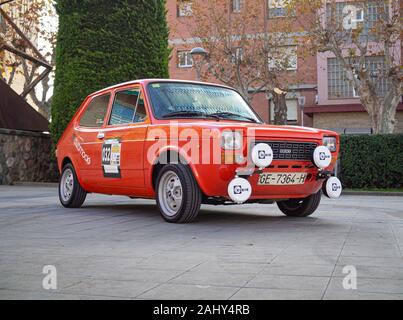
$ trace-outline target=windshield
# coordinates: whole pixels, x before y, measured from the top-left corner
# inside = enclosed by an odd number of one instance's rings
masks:
[[[211,118],[253,122],[262,122],[240,95],[235,91],[230,89],[208,85],[185,83],[161,82],[159,83],[151,83],[148,87],[149,95],[151,99],[154,114],[157,119],[182,118]]]

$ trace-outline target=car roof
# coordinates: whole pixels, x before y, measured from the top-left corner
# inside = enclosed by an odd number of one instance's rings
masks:
[[[130,81],[114,85],[97,91],[88,96],[92,96],[107,92],[118,88],[130,85],[139,84],[148,85],[146,84],[157,82],[166,82],[185,83],[207,85],[208,85],[225,88],[229,89],[233,89],[231,87],[219,84],[206,82],[194,81],[190,80],[168,79],[159,79],[157,78],[153,79],[143,79]]]

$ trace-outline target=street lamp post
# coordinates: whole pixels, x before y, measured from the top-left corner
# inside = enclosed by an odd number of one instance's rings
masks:
[[[300,108],[301,112],[301,126],[304,126],[304,114],[305,100],[306,100],[305,96],[301,96],[299,97],[298,98],[298,104]]]
[[[197,81],[201,81],[201,73],[202,65],[208,54],[206,50],[204,48],[200,47],[194,47],[190,52],[191,55],[193,60],[196,72],[196,77]]]

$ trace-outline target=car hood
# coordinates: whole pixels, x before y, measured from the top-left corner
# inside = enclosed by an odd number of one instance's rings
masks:
[[[248,122],[228,121],[220,120],[222,121],[183,121],[183,120],[178,123],[180,127],[196,127],[208,129],[229,130],[240,130],[244,131],[244,135],[250,137],[255,137],[258,139],[293,139],[322,140],[323,136],[338,136],[337,132],[326,130],[307,127],[293,126],[283,126],[253,123]]]
[[[258,138],[276,138],[307,139],[311,139],[322,140],[323,136],[330,135],[338,136],[335,132],[319,129],[307,127],[295,126],[282,126],[270,125],[262,124],[264,125],[257,124],[259,125],[247,125],[247,136],[254,136]]]

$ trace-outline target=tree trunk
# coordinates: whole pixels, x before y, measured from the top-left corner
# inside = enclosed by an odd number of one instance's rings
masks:
[[[385,105],[385,103],[379,99],[378,103],[375,102],[375,105],[370,106],[369,115],[371,120],[371,124],[374,134],[390,134],[394,133],[396,122],[395,115],[396,117],[396,107],[391,106],[389,105]]]
[[[284,94],[278,94],[274,92],[272,92],[273,97],[274,111],[274,124],[279,125],[286,125],[287,123],[287,114],[286,95]]]
[[[400,101],[400,96],[399,92],[398,87],[391,87],[389,93],[388,91],[387,97],[383,98],[377,97],[375,90],[371,90],[369,86],[361,86],[358,91],[360,96],[360,100],[364,108],[368,113],[370,118],[371,126],[374,134],[392,134],[394,131],[396,123],[396,111]]]

